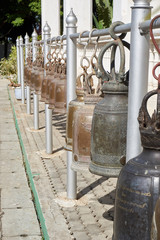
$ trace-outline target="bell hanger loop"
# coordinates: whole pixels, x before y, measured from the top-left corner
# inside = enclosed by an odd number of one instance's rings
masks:
[[[153,32],[153,27],[154,21],[155,23],[157,19],[160,18],[160,14],[156,16],[151,20],[150,27],[150,35],[153,43],[158,53],[160,54],[160,48],[159,48],[157,43],[154,37]]]
[[[121,35],[117,36],[114,31],[115,27],[119,26],[124,24],[124,23],[120,21],[115,21],[117,22],[112,23],[109,29],[109,33],[110,35],[114,40],[121,39],[121,40],[124,39],[127,33],[122,33]]]
[[[158,81],[158,86],[156,91],[157,93],[157,126],[158,126],[156,130],[160,131],[160,74],[158,74],[157,76],[156,71],[160,66],[160,62],[158,62],[153,68],[152,73],[153,77]],[[155,16],[151,21],[150,26],[150,34],[153,44],[159,55],[160,55],[160,49],[157,43],[153,33],[153,25],[155,21],[159,18],[160,18],[160,15]]]
[[[86,30],[84,31],[83,31],[79,34],[78,43],[79,44],[83,46],[84,46],[83,53],[83,54],[80,60],[80,65],[84,72],[85,75],[87,72],[87,70],[90,66],[90,62],[86,55],[86,51],[87,47],[89,44],[89,38],[86,42],[82,42],[81,37],[84,32],[89,32]],[[86,60],[87,64],[84,64],[84,60]]]

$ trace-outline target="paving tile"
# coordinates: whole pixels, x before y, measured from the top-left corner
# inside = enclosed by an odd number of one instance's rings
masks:
[[[6,237],[10,237],[27,234],[28,235],[40,235],[40,231],[39,226],[37,221],[37,217],[33,208],[24,208],[22,209],[3,209],[4,214],[3,215],[2,220],[3,232],[3,236]]]
[[[4,189],[11,188],[18,188],[22,186],[26,186],[28,185],[27,180],[25,173],[21,171],[22,172],[5,173],[1,173],[0,176],[0,188],[6,188]]]
[[[10,173],[17,172],[17,170],[21,168],[22,168],[23,170],[24,166],[22,159],[21,158],[21,162],[19,159],[14,159],[14,161],[12,160],[8,160],[7,158],[3,158],[0,162],[1,166],[0,169],[0,173]]]
[[[8,208],[6,209],[15,208],[34,208],[31,194],[30,190],[27,185],[27,187],[12,188],[2,189],[1,196],[1,205],[2,209]]]
[[[17,237],[2,237],[2,240],[42,240],[42,237],[40,236],[23,236],[25,237],[19,236],[15,236]]]

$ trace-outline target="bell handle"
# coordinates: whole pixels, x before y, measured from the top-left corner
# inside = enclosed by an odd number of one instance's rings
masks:
[[[115,58],[116,50],[117,46],[113,46],[111,53],[111,67],[110,71],[115,78],[115,73],[116,75],[115,70]],[[123,40],[122,39],[123,46],[127,48],[129,51],[130,49],[130,44],[127,42]],[[127,77],[129,74],[129,69],[125,74]],[[124,76],[124,74],[123,72],[122,79]],[[128,83],[126,80],[127,84],[128,86]]]
[[[101,50],[98,57],[98,67],[100,70],[102,77],[103,75],[104,81],[107,81],[111,79],[112,77],[110,73],[105,71],[104,66],[103,68],[103,63],[102,63],[105,52],[111,47],[115,46],[115,47],[119,46],[120,51],[121,63],[120,61],[119,75],[124,75],[125,59],[125,54],[123,45],[120,39],[119,39],[112,41],[106,44]]]
[[[148,112],[147,107],[147,102],[150,97],[158,93],[158,89],[154,90],[153,90],[147,93],[144,97],[142,101],[142,103],[139,113],[138,120],[141,128],[141,126],[142,122],[144,127],[144,123],[146,128],[149,124],[150,124],[152,120]]]

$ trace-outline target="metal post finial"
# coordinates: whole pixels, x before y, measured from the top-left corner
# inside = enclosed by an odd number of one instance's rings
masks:
[[[43,28],[43,33],[46,34],[50,34],[51,30],[50,25],[49,27],[47,20]]]
[[[66,19],[67,27],[75,27],[75,26],[77,22],[77,18],[73,11],[73,9],[72,7],[69,14],[68,14]]]
[[[24,40],[27,40],[29,39],[29,36],[27,32],[24,38],[26,39]]]
[[[150,8],[150,2],[153,0],[133,0],[134,4],[134,7],[144,7],[142,6],[147,7],[149,6]]]
[[[23,39],[21,35],[19,39],[21,43],[23,41]]]
[[[32,34],[32,38],[35,37],[36,38],[37,37],[37,33],[34,27],[34,30]]]

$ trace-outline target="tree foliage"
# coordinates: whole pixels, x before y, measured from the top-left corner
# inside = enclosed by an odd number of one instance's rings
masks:
[[[113,11],[113,0],[93,0],[93,24],[96,28],[101,29],[108,27],[109,27],[112,21]]]
[[[40,25],[41,5],[41,0],[3,0],[2,2],[1,0],[0,15],[0,41],[5,41],[9,39],[11,39],[14,43],[17,37],[17,36],[21,35],[24,36],[27,31],[30,36],[33,31],[34,26],[37,30],[40,30]]]

